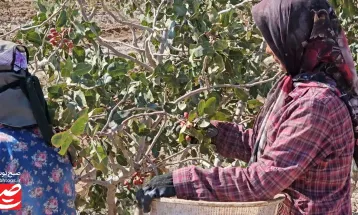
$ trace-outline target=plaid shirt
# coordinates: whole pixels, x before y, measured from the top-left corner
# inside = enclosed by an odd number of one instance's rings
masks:
[[[353,153],[354,139],[351,119],[347,107],[333,91],[327,87],[311,83],[296,87],[285,101],[286,103],[280,111],[269,116],[271,124],[268,130],[266,147],[262,156],[258,158],[258,161],[246,168],[234,167],[223,168],[217,167],[206,170],[193,166],[187,167],[173,171],[174,184],[178,198],[196,200],[237,202],[255,201],[272,199],[274,195],[283,192],[288,196],[280,207],[280,214],[306,214],[315,215],[342,214],[346,215],[351,214],[350,189],[350,172]],[[237,158],[247,162],[249,161],[255,140],[252,129],[245,130],[242,126],[231,123],[214,121],[213,124],[218,128],[219,133],[215,140],[217,150],[221,155],[232,158]]]

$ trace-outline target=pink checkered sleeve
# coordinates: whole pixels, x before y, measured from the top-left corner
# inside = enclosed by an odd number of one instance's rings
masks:
[[[253,146],[253,142],[252,138],[253,130],[251,129],[246,129],[242,126],[234,123],[218,121],[211,121],[211,124],[215,126],[218,130],[218,134],[213,140],[216,147],[217,152],[223,156],[229,158],[233,158],[242,160],[248,162],[251,156]]]
[[[314,159],[318,159],[320,154],[325,154],[331,147],[326,146],[332,141],[328,139],[333,130],[330,120],[330,112],[329,107],[318,99],[308,99],[290,109],[285,111],[287,119],[279,125],[274,123],[272,127],[279,126],[276,140],[271,143],[268,141],[264,154],[254,163],[246,168],[241,168],[237,167],[231,168],[214,168],[206,170],[193,166],[180,169],[173,172],[174,184],[178,198],[198,200],[217,201],[253,201],[269,199],[282,191],[291,185],[304,171],[311,163]]]

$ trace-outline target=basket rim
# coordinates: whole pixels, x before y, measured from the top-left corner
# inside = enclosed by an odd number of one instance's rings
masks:
[[[271,205],[276,204],[283,202],[286,197],[284,194],[276,194],[273,199],[265,201],[244,202],[219,202],[201,201],[189,200],[173,198],[162,198],[153,200],[153,204],[159,203],[180,204],[185,205],[200,206],[221,207],[254,207]]]

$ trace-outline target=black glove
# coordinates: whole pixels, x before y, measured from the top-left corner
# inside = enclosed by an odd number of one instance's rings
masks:
[[[204,136],[207,138],[211,138],[209,139],[215,138],[218,134],[218,129],[214,126],[211,124],[209,126],[204,129]],[[193,144],[199,144],[199,142],[195,137],[191,137],[191,139],[190,143]]]
[[[176,193],[173,182],[173,178],[172,173],[167,173],[169,174],[166,174],[154,177],[146,186],[141,189],[137,191],[136,196],[137,202],[138,200],[138,205],[140,209],[143,209],[143,212],[146,213],[150,212],[150,207],[153,199],[157,198],[166,197],[171,197],[176,196]]]

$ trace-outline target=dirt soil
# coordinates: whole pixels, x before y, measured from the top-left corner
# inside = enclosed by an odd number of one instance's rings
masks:
[[[33,6],[32,0],[0,0],[0,36],[14,29],[31,21],[32,16],[36,14],[36,12]],[[93,19],[99,26],[102,30],[102,34],[101,36],[107,39],[130,43],[132,38],[132,34],[130,30],[127,26],[120,25],[115,23],[112,18],[103,11],[99,9],[96,13]],[[5,39],[11,39],[12,35]]]
[[[23,25],[30,21],[32,16],[36,14],[36,12],[32,4],[32,0],[0,0],[0,36],[5,33],[10,31],[21,25]],[[128,27],[119,25],[113,22],[113,21],[106,13],[102,11],[98,11],[94,17],[95,22],[96,21],[103,31],[102,37],[113,40],[118,40],[124,42],[130,42],[132,35],[130,30]],[[352,204],[353,214],[358,214],[358,189],[355,189],[352,195]],[[121,51],[125,51],[129,48],[125,47],[119,47]],[[11,39],[12,34],[11,36],[5,39]]]

